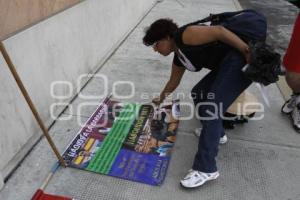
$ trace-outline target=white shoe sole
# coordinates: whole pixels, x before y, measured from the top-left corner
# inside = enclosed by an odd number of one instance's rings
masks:
[[[281,111],[282,113],[288,115],[292,113],[293,109],[291,108],[287,108],[286,104],[287,102],[282,106]]]
[[[287,101],[286,101],[281,108],[281,112],[284,114],[288,114],[287,115],[291,114],[294,108],[292,106],[292,108],[287,105],[290,104],[290,101],[294,101],[296,100],[291,100],[291,99]]]
[[[222,145],[227,143],[228,141],[228,139],[226,135],[224,135],[224,136],[220,138],[219,144]]]
[[[192,186],[186,185],[180,181],[181,186],[185,187],[186,188],[194,188],[199,187],[203,185],[207,182],[209,181],[216,180],[219,176],[221,174],[217,173],[216,175],[211,177],[205,181],[203,182],[201,182]]]

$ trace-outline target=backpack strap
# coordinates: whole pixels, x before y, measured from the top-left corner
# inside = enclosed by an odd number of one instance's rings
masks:
[[[202,19],[189,23],[188,25],[196,25],[201,23],[205,23],[211,21],[212,21],[212,19],[214,15],[212,14],[210,14],[210,15]]]
[[[211,22],[212,25],[218,24],[225,19],[236,15],[245,12],[253,12],[253,10],[249,9],[245,9],[247,10],[243,10],[231,12],[226,12],[215,14],[210,14],[209,16],[199,20],[193,22],[186,25],[196,25],[202,23]]]

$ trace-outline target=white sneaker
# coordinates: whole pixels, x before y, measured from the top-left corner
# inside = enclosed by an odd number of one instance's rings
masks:
[[[198,187],[202,185],[206,182],[208,181],[217,179],[219,177],[219,173],[218,171],[213,173],[206,173],[198,171],[191,169],[188,172],[188,173],[180,182],[183,187],[189,188],[193,188]]]
[[[202,129],[203,128],[195,128],[194,133],[195,136],[200,137]]]
[[[228,142],[228,137],[225,135],[221,137],[219,143],[220,144],[224,144]],[[196,128],[194,131],[194,135],[198,137],[200,137],[202,128]]]
[[[291,117],[294,129],[299,132],[300,132],[300,108],[298,106],[294,106],[296,107],[292,110]]]
[[[226,135],[224,135],[224,136],[220,138],[219,144],[226,144],[228,141],[228,139]]]
[[[285,102],[281,109],[282,113],[286,114],[290,114],[296,106],[296,100],[297,96],[295,95],[291,95],[291,98]]]

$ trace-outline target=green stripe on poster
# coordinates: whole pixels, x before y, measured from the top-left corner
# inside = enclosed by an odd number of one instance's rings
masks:
[[[108,174],[111,167],[127,136],[130,130],[131,126],[140,110],[141,105],[137,104],[126,104],[120,113],[117,119],[114,123],[111,129],[108,134],[105,138],[100,148],[96,153],[96,154],[88,165],[87,170],[105,174]]]

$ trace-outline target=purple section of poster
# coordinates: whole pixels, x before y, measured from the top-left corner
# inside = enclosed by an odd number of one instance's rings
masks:
[[[96,140],[102,141],[105,137],[109,131],[113,124],[115,117],[117,109],[117,107],[113,109],[114,105],[118,103],[118,102],[110,100],[109,98],[106,98],[99,106],[89,119],[87,121],[83,127],[81,128],[79,132],[68,147],[63,154],[64,159],[68,165],[72,162],[77,158],[79,153],[83,151],[88,151],[88,149],[85,149],[86,142],[91,138],[98,139]],[[74,165],[74,163],[71,164]]]
[[[161,185],[165,177],[165,176],[170,158],[169,156],[159,157],[161,156],[150,154],[145,154],[132,151],[128,150],[122,149],[119,153],[109,173],[109,175],[129,180],[132,180],[148,184],[155,185]]]

